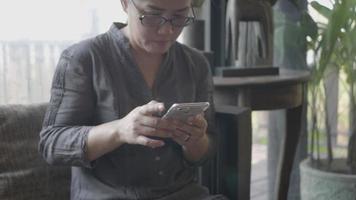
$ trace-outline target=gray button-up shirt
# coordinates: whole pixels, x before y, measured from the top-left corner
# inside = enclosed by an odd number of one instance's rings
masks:
[[[213,106],[212,97],[212,81],[207,61],[200,52],[176,42],[167,52],[158,72],[152,90],[148,87],[131,53],[129,40],[125,37],[120,29],[124,24],[114,24],[109,31],[96,37],[71,46],[62,53],[53,80],[50,103],[40,135],[39,150],[48,163],[72,166],[72,176],[71,199],[153,199],[162,198],[177,199],[201,196],[206,190],[194,183],[195,170],[198,163],[188,163],[184,158],[181,146],[168,138],[164,147],[153,149],[143,146],[125,144],[90,163],[85,156],[87,135],[92,126],[97,125],[124,117],[134,108],[147,103],[151,100],[163,101],[167,107],[176,102],[192,102],[209,101]],[[213,141],[213,107],[205,114],[209,124],[208,132]],[[210,155],[214,149],[211,144]]]

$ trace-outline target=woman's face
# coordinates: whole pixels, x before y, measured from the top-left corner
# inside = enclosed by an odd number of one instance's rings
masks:
[[[188,17],[192,17],[191,0],[125,0],[126,5],[125,9],[128,15],[128,20],[129,38],[132,46],[137,50],[142,50],[148,53],[157,54],[164,54],[176,40],[180,34],[183,28],[174,26],[168,21],[161,25],[156,25],[142,24],[140,17],[147,16],[145,20],[148,20],[148,16],[163,17],[168,19]]]

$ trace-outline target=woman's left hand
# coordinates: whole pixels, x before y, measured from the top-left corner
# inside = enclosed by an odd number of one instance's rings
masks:
[[[183,122],[178,120],[174,120],[173,123],[174,123],[176,128],[172,135],[172,139],[182,146],[189,146],[194,144],[201,139],[206,135],[207,127],[207,122],[202,114],[197,115],[197,116],[189,118],[187,122]]]

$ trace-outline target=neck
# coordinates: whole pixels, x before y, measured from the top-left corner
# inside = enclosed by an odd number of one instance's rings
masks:
[[[160,63],[163,58],[163,55],[161,54],[156,54],[150,53],[139,48],[137,48],[133,47],[132,50],[133,55],[135,56],[137,60],[143,60],[148,63]]]
[[[144,60],[145,62],[152,63],[160,63],[163,57],[163,54],[151,53],[146,51],[138,46],[130,36],[129,31],[130,31],[127,27],[127,26],[123,28],[123,32],[124,34],[129,40],[132,48],[132,52],[136,59],[139,60]]]

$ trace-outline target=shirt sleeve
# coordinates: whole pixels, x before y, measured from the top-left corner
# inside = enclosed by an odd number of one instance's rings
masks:
[[[217,133],[215,125],[215,113],[213,97],[213,82],[211,73],[210,69],[210,65],[206,58],[200,53],[196,54],[196,59],[191,59],[195,61],[194,66],[195,70],[196,84],[197,87],[196,92],[196,102],[204,102],[206,101],[210,103],[209,109],[205,113],[205,119],[207,120],[208,126],[207,132],[209,139],[209,147],[208,151],[199,161],[193,162],[186,160],[187,164],[191,166],[199,166],[203,164],[214,156],[216,152],[216,135]]]
[[[67,49],[62,54],[60,58],[53,78],[51,92],[51,97],[40,134],[39,151],[48,163],[53,164],[75,166],[90,167],[90,163],[86,157],[86,142],[88,133],[91,128],[92,118],[95,107],[95,96],[92,81],[92,71],[90,63],[85,62],[86,59],[79,59],[84,56],[74,54],[76,53]]]

